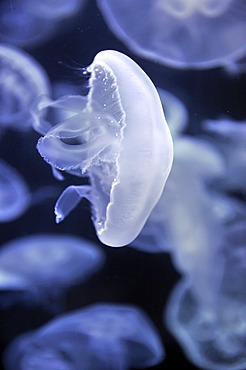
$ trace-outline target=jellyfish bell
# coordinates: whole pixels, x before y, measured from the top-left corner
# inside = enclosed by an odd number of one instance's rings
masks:
[[[0,266],[6,270],[17,273],[24,278],[31,279],[32,283],[56,289],[73,284],[77,281],[82,281],[95,272],[101,267],[104,260],[104,256],[101,250],[92,243],[77,237],[69,235],[43,234],[35,234],[13,240],[4,244],[0,251]]]
[[[32,127],[31,125],[30,106],[35,100],[39,96],[44,94],[49,96],[51,91],[50,84],[46,73],[38,62],[29,54],[14,46],[6,44],[0,44],[0,126],[6,128],[10,127],[16,130],[26,130]]]
[[[35,369],[67,369],[105,370],[109,369],[124,370],[131,368],[147,368],[161,362],[165,355],[164,349],[157,331],[151,321],[143,311],[133,306],[108,303],[103,303],[92,305],[56,318],[38,330],[29,334],[24,334],[12,342],[5,352],[4,361],[7,370],[28,370],[34,367],[30,365],[35,363]]]
[[[68,172],[80,176],[88,176],[91,185],[81,186],[71,186],[66,189],[56,203],[55,210],[57,223],[63,220],[67,215],[79,202],[83,197],[88,199],[92,204],[93,222],[100,241],[106,245],[118,247],[128,244],[137,236],[144,225],[150,213],[160,197],[172,165],[173,153],[172,139],[165,118],[159,96],[151,80],[135,62],[125,55],[108,49],[97,54],[93,62],[87,69],[90,74],[88,96],[66,96],[54,102],[41,102],[34,113],[35,119],[39,132],[45,132],[45,136],[39,140],[37,147],[44,160],[59,170]],[[49,107],[72,110],[75,114],[55,125],[39,118],[41,113]]]
[[[0,159],[0,223],[10,222],[16,219],[22,215],[26,211],[30,204],[31,197],[29,189],[25,181],[19,173],[12,167],[4,161]]]
[[[149,59],[171,67],[185,69],[189,68],[198,69],[203,69],[219,67],[236,68],[236,62],[246,55],[245,39],[246,25],[245,19],[246,15],[245,2],[240,0],[154,0],[143,1],[139,0],[97,0],[97,4],[110,29],[132,52]]]
[[[33,290],[37,295],[39,303],[48,310],[52,312],[59,312],[62,308],[67,290],[73,286],[84,282],[101,268],[105,260],[103,252],[95,245],[83,239],[69,235],[43,234],[36,234],[25,237],[15,239],[4,244],[0,251],[0,268],[7,272],[17,274],[22,279],[29,282],[29,286],[28,291]]]

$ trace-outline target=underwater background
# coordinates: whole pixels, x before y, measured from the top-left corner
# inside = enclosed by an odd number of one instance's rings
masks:
[[[1,1],[0,28],[0,42],[6,45],[15,45],[33,57],[45,70],[53,90],[55,85],[59,96],[67,94],[58,84],[66,84],[73,87],[77,94],[86,95],[88,87],[86,78],[79,69],[89,66],[98,52],[104,50],[117,50],[133,59],[146,73],[158,89],[166,90],[182,102],[187,112],[187,125],[183,130],[182,135],[207,141],[218,150],[225,161],[225,171],[216,185],[209,184],[212,194],[216,188],[215,200],[219,191],[230,200],[221,199],[216,205],[219,216],[218,227],[206,221],[208,240],[216,233],[220,245],[240,246],[240,273],[238,277],[226,277],[229,281],[233,280],[238,290],[235,294],[243,306],[240,327],[240,342],[238,346],[244,355],[236,365],[230,360],[209,365],[187,355],[188,351],[166,324],[165,314],[172,291],[184,274],[168,249],[159,250],[153,245],[153,254],[150,246],[146,252],[141,246],[141,235],[136,247],[132,244],[121,248],[114,248],[104,245],[98,240],[91,218],[90,203],[84,199],[63,222],[56,224],[53,210],[57,199],[64,189],[71,184],[87,183],[86,179],[77,178],[71,174],[66,174],[64,181],[57,180],[36,149],[37,142],[41,135],[32,128],[18,129],[12,124],[0,124],[0,158],[17,171],[23,178],[27,187],[28,203],[16,218],[5,219],[1,215],[0,230],[0,334],[0,346],[6,360],[6,350],[16,337],[41,328],[56,317],[98,303],[111,303],[132,305],[143,310],[155,327],[165,352],[165,358],[148,369],[171,369],[175,367],[193,369],[246,369],[246,262],[245,207],[246,151],[245,147],[246,85],[245,65],[241,62],[232,69],[221,66],[206,68],[178,68],[145,58],[117,38],[108,25],[95,1],[88,0],[72,15],[60,19],[56,29],[51,31],[45,40],[18,45],[5,37],[3,30],[4,8],[11,6],[11,12],[15,14],[15,1]],[[43,260],[42,278],[37,284],[46,284],[49,288],[33,290],[29,286],[36,272],[27,273],[28,284],[5,276],[6,271],[23,277],[28,268],[18,254],[13,256],[13,267],[8,270],[1,256],[1,251],[8,242],[40,234],[55,234],[59,237],[75,236],[93,244],[98,252],[99,263],[91,273],[87,272],[72,281],[74,261],[66,273],[67,263],[46,282],[46,264]],[[238,134],[230,127],[222,145],[212,128],[210,136],[204,128],[204,121],[209,120],[215,121],[221,119],[240,123]],[[29,364],[30,367],[22,367],[17,355],[17,363],[12,367],[2,360],[1,369],[78,369],[90,370],[83,367],[52,367],[52,360],[48,367]],[[226,251],[215,252],[214,269],[225,266],[232,266],[225,257]],[[0,80],[0,119],[7,105],[7,97],[3,98],[4,89]],[[185,223],[193,206],[188,204],[185,215],[177,211],[177,224]],[[188,178],[181,176],[176,191],[179,198],[182,187],[187,187]],[[150,243],[161,244],[165,237],[158,233],[150,239]],[[193,225],[195,231],[206,217],[206,208],[199,213],[201,218]],[[185,162],[187,167],[197,153],[192,151]],[[6,206],[0,196],[0,213],[4,214]],[[0,174],[0,193],[4,189],[5,183]],[[82,263],[86,257],[81,257],[81,266],[86,270],[86,264]],[[65,273],[67,277],[64,284],[59,283]],[[232,156],[234,152],[233,160],[229,163],[227,155]],[[236,186],[230,179],[237,176]],[[211,159],[211,171],[215,171]],[[124,367],[112,367],[112,369],[124,369]],[[246,29],[243,37],[246,44]],[[189,193],[192,199],[192,184]],[[227,125],[221,128],[227,132]],[[233,264],[234,272],[238,269]],[[207,294],[207,287],[202,294]],[[8,26],[15,28],[14,23]],[[0,60],[5,58],[0,54]]]

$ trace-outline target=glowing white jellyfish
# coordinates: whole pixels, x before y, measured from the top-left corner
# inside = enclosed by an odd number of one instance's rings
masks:
[[[55,210],[57,223],[62,221],[84,196],[92,203],[93,220],[99,239],[105,244],[118,247],[130,243],[140,232],[154,206],[158,202],[171,168],[173,156],[173,149],[171,136],[164,115],[159,96],[151,80],[135,62],[125,55],[115,51],[107,50],[97,54],[92,64],[86,69],[85,73],[90,74],[89,85],[90,90],[87,97],[79,96],[66,96],[53,102],[47,99],[40,101],[34,114],[34,128],[45,135],[40,139],[37,146],[42,157],[52,166],[59,170],[68,172],[80,176],[88,176],[91,185],[71,186],[66,189],[56,203]],[[49,108],[68,111],[70,117],[61,122],[52,123],[39,116]]]
[[[106,370],[110,369],[119,370],[126,370],[130,368],[148,368],[159,363],[164,359],[165,353],[159,336],[153,324],[143,311],[133,306],[108,303],[101,303],[90,306],[57,318],[35,332],[19,337],[10,345],[5,354],[5,369],[9,370],[54,369],[67,369]]]
[[[246,6],[243,0],[222,0],[218,1],[210,0],[144,0],[121,0],[117,1],[111,0],[97,0],[98,5],[109,27],[133,52],[145,57],[173,67],[184,68],[209,68],[217,66],[231,65],[246,55],[245,35],[246,31]]]
[[[80,238],[68,235],[46,234],[35,234],[30,236],[19,238],[6,243],[0,248],[0,268],[6,272],[20,277],[20,281],[24,281],[28,282],[25,290],[30,290],[30,286],[40,297],[40,301],[49,304],[49,299],[59,306],[62,293],[78,282],[80,283],[86,280],[102,266],[104,259],[102,251],[93,244]]]
[[[30,198],[31,200],[30,192],[28,186],[25,181],[19,173],[12,167],[2,160],[0,160],[0,223],[9,222],[14,220],[22,215],[26,211],[30,204]]]
[[[30,113],[29,111],[31,105],[36,98],[43,94],[50,95],[50,84],[46,73],[38,62],[28,54],[20,49],[7,44],[0,44],[0,124],[1,128],[6,127],[6,128],[10,127],[19,130],[25,130],[31,127]]]

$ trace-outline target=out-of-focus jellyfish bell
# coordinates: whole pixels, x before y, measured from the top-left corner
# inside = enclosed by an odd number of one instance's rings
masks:
[[[4,269],[0,268],[0,309],[7,309],[16,304],[20,302],[28,304],[28,305],[39,302],[37,291],[33,287],[32,283],[25,278],[21,277],[18,273],[16,274],[12,272],[7,271]]]
[[[98,5],[109,27],[133,52],[145,57],[173,67],[182,68],[209,68],[219,66],[229,66],[245,56],[246,50],[245,38],[246,28],[246,8],[245,1],[239,0],[221,0],[217,1],[205,0],[149,0],[145,1],[139,0],[97,0]]]
[[[0,12],[1,16],[0,23],[0,42],[6,42],[21,47],[35,47],[46,42],[55,35],[60,28],[66,25],[65,21],[78,13],[84,4],[85,0],[33,0],[34,1],[24,0],[21,1],[17,0],[2,0],[0,6]]]
[[[63,20],[66,18],[76,14],[80,9],[86,0],[69,0],[71,1],[63,0],[34,0],[30,2],[29,0],[23,0],[24,6],[30,13],[45,19],[55,20],[55,21],[59,20]]]
[[[245,283],[243,291],[244,302],[239,298],[241,294],[242,283],[236,291],[234,297],[222,291],[217,293],[217,301],[214,306],[209,309],[200,304],[193,292],[186,279],[176,286],[168,302],[165,317],[165,323],[172,334],[180,344],[189,360],[200,368],[204,369],[219,370],[241,370],[245,369],[246,363],[246,329],[246,313],[245,290]],[[230,268],[227,273],[230,277]],[[237,281],[241,281],[239,275]]]
[[[246,175],[246,122],[234,121],[230,119],[219,119],[217,120],[206,120],[202,123],[204,128],[210,135],[210,139],[221,152],[225,159],[226,167],[226,171],[220,182],[220,186],[224,189],[232,191],[245,191]]]
[[[21,47],[36,47],[50,39],[57,31],[59,26],[59,22],[52,22],[49,18],[41,17],[38,13],[34,14],[28,10],[32,2],[13,0],[2,0],[0,4],[0,12],[1,16],[0,21],[0,42],[9,43]]]
[[[23,214],[29,206],[31,197],[28,187],[21,175],[12,167],[2,160],[0,160],[0,223],[7,222],[14,220]]]
[[[31,127],[30,112],[30,107],[36,98],[43,94],[50,95],[50,84],[46,73],[36,60],[25,52],[15,47],[5,44],[0,44],[0,127],[10,127],[19,130],[25,130]]]
[[[159,336],[154,326],[145,313],[138,308],[129,305],[109,304],[96,304],[63,316],[52,321],[36,332],[19,337],[10,345],[5,354],[5,370],[59,369],[114,370],[126,370],[130,368],[146,368],[156,365],[164,359],[165,353]]]
[[[30,282],[38,290],[39,294],[59,301],[62,292],[78,282],[81,283],[98,270],[102,265],[104,258],[102,251],[93,244],[80,238],[67,235],[45,234],[39,234],[21,238],[8,242],[1,247],[0,252],[0,268],[10,273],[13,273]]]
[[[93,220],[99,239],[105,244],[116,247],[128,244],[139,234],[150,213],[160,197],[171,168],[173,156],[173,149],[171,136],[164,115],[159,96],[151,80],[135,62],[125,55],[115,51],[107,50],[97,54],[93,62],[84,73],[90,73],[89,84],[89,93],[87,97],[79,96],[66,96],[55,101],[44,100],[40,101],[34,114],[34,127],[45,136],[39,140],[37,147],[44,160],[57,169],[79,176],[89,176],[90,185],[84,186],[71,186],[66,189],[56,203],[55,210],[57,223],[62,221],[84,196],[92,203]],[[63,122],[52,123],[39,116],[49,108],[53,108],[70,113]]]

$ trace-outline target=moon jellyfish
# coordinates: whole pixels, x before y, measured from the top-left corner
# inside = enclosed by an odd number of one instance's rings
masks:
[[[80,9],[85,2],[85,0],[69,0],[71,1],[63,0],[34,0],[31,2],[28,0],[23,0],[25,6],[28,12],[44,19],[49,19],[55,21],[59,20],[63,20],[68,17],[75,15]]]
[[[229,295],[225,295],[218,291],[217,300],[214,306],[209,309],[203,306],[196,298],[188,283],[184,280],[176,287],[169,300],[165,317],[165,322],[169,330],[179,342],[188,358],[197,366],[205,369],[218,370],[244,370],[246,365],[246,303]],[[243,296],[245,296],[245,279]],[[208,293],[204,290],[204,294]],[[230,276],[230,271],[227,270]]]
[[[86,0],[73,0],[69,1],[63,0],[36,0],[32,1],[24,0],[21,1],[17,0],[2,0],[0,6],[0,12],[1,16],[0,23],[0,41],[12,44],[21,47],[36,47],[48,41],[57,34],[61,27],[67,26],[65,22],[78,13],[84,4]]]
[[[241,0],[222,0],[218,1],[202,0],[149,0],[145,1],[139,0],[97,0],[98,5],[110,29],[121,40],[134,52],[142,56],[172,67],[181,68],[208,68],[232,65],[237,61],[245,56],[246,52],[245,36],[246,32],[246,9],[245,2]]]
[[[12,342],[5,353],[4,360],[6,370],[10,370],[53,369],[62,369],[66,370],[73,369],[100,370],[126,370],[130,368],[147,368],[157,364],[164,359],[164,350],[159,336],[154,326],[144,312],[134,306],[106,303],[104,304],[95,304],[77,311],[62,316],[57,318],[35,332],[21,336]]]
[[[104,259],[102,251],[93,244],[80,238],[67,235],[45,234],[38,234],[21,238],[8,242],[1,247],[0,252],[0,268],[7,272],[12,273],[31,283],[33,289],[38,291],[39,295],[43,301],[47,298],[59,306],[63,291],[79,282],[80,283],[86,280],[102,266]]]
[[[246,139],[246,122],[235,121],[228,119],[223,119],[219,120],[206,120],[202,123],[204,128],[210,135],[211,141],[216,145],[221,152],[225,160],[226,166],[226,171],[225,175],[221,180],[220,185],[224,190],[239,191],[245,192],[246,174],[246,149],[245,145]]]
[[[1,16],[0,23],[0,41],[3,42],[12,44],[21,47],[35,47],[49,40],[57,31],[59,27],[59,22],[52,22],[49,18],[41,17],[40,14],[34,14],[29,11],[29,8],[32,2],[28,2],[16,0],[2,0],[0,4],[0,12]]]
[[[0,44],[0,127],[10,127],[19,130],[25,130],[31,127],[30,106],[38,96],[45,94],[50,95],[50,85],[46,73],[36,60],[23,51],[15,47],[5,44]]]
[[[20,216],[26,211],[29,206],[30,202],[30,192],[27,185],[25,181],[19,173],[12,167],[2,160],[0,160],[0,223],[9,222],[14,220]]]
[[[23,278],[17,274],[5,270],[0,268],[0,309],[7,309],[20,302],[29,305],[31,301],[33,303],[38,303],[38,296],[37,291],[33,288],[32,283],[25,278]]]
[[[99,239],[104,244],[117,247],[130,243],[140,232],[154,206],[158,202],[171,168],[173,156],[172,139],[164,115],[159,96],[151,80],[135,62],[125,55],[108,49],[97,54],[93,62],[83,73],[90,75],[89,82],[89,93],[86,97],[80,96],[65,96],[53,102],[48,99],[40,100],[33,114],[35,129],[46,135],[38,141],[37,147],[44,160],[52,166],[59,170],[68,172],[80,177],[85,176],[89,177],[90,185],[70,186],[62,193],[55,206],[56,222],[62,221],[79,202],[84,197],[92,203],[92,218]],[[39,116],[48,109],[68,111],[69,117],[63,121],[54,123]]]

